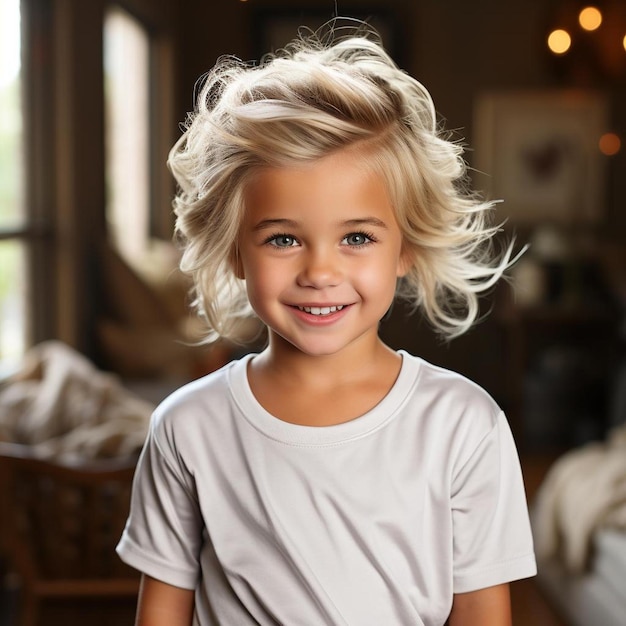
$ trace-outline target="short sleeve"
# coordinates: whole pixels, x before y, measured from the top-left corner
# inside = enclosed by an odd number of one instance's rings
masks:
[[[133,483],[130,513],[124,532],[116,549],[122,560],[131,566],[152,577],[172,585],[188,589],[195,588],[199,575],[199,554],[201,546],[203,525],[191,477],[185,474],[173,453],[161,445],[153,416],[150,431],[139,460]]]
[[[500,412],[493,427],[481,441],[453,478],[452,489],[452,506],[454,566],[454,593],[463,593],[536,575],[536,568],[530,524],[520,464],[511,432],[504,414]]]

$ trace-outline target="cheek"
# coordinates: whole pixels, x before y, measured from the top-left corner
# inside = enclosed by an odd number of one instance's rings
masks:
[[[253,258],[252,262],[244,264],[248,296],[253,306],[257,303],[270,296],[275,296],[280,292],[281,284],[281,272],[276,271],[276,268],[269,267],[261,261]]]
[[[397,277],[398,264],[395,258],[390,257],[385,259],[379,259],[376,261],[360,267],[356,270],[357,274],[355,276],[364,289],[375,292],[382,297],[395,294]]]

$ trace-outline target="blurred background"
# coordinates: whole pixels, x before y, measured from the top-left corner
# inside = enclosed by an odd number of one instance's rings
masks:
[[[193,103],[195,81],[224,53],[250,60],[285,44],[302,24],[314,29],[337,13],[367,20],[378,29],[395,61],[430,90],[443,123],[465,147],[473,185],[491,199],[504,199],[495,210],[502,245],[514,238],[516,250],[530,244],[509,278],[483,300],[484,318],[468,335],[446,344],[419,317],[397,304],[381,329],[388,343],[464,373],[486,388],[506,411],[520,451],[530,502],[556,462],[592,445],[608,448],[611,435],[626,421],[626,147],[626,4],[620,0],[586,3],[569,0],[446,0],[305,0],[118,0],[0,0],[0,381],[0,441],[26,446],[18,454],[53,457],[86,455],[87,445],[66,442],[82,419],[67,389],[67,379],[91,385],[102,376],[117,391],[118,406],[128,407],[126,392],[146,406],[124,412],[142,416],[176,386],[213,370],[258,345],[197,347],[199,323],[188,311],[188,281],[177,272],[178,253],[171,242],[173,183],[164,162]],[[608,615],[626,615],[626,589],[604,587],[571,617],[569,594],[587,594],[572,584],[567,567],[544,582],[514,585],[515,624],[612,624]],[[54,388],[57,432],[41,435],[41,405],[49,402],[50,372],[72,372]],[[67,601],[61,618],[46,608],[47,619],[81,624],[91,605],[83,599]],[[7,549],[2,567],[7,589],[27,588]],[[111,445],[111,439],[89,457],[132,457],[136,448]],[[5,594],[0,610],[7,624],[18,617],[20,593]],[[610,548],[623,559],[610,565],[611,579],[626,572],[626,541]],[[107,618],[99,608],[88,623],[133,623],[126,612]],[[619,498],[603,500],[604,511],[624,503],[623,488]],[[590,492],[613,493],[599,477]],[[588,525],[587,545],[592,546],[598,519]],[[1,515],[8,520],[15,505],[7,499]],[[589,575],[593,551],[590,547],[584,571]],[[572,495],[572,511],[586,501]],[[614,472],[607,481],[626,480],[626,476]],[[554,518],[568,516],[551,504]],[[611,525],[626,528],[626,518]]]

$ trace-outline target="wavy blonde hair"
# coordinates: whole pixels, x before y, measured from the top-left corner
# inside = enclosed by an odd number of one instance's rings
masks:
[[[371,31],[341,36],[333,26],[324,33],[301,35],[284,49],[264,57],[258,65],[247,64],[233,57],[222,57],[204,80],[194,113],[188,116],[185,132],[171,150],[168,163],[179,187],[173,205],[177,216],[176,234],[183,247],[181,269],[194,279],[195,306],[207,323],[207,343],[221,337],[240,342],[253,312],[246,296],[245,282],[233,273],[233,257],[243,212],[245,186],[259,168],[288,166],[318,159],[343,148],[362,146],[364,162],[384,177],[404,239],[404,250],[411,262],[407,275],[398,282],[397,293],[423,312],[435,328],[448,338],[464,333],[475,321],[479,312],[478,295],[493,286],[511,262],[511,246],[497,258],[491,242],[498,228],[488,224],[486,217],[494,203],[483,201],[469,190],[462,147],[442,134],[431,97],[422,84],[398,68]]]

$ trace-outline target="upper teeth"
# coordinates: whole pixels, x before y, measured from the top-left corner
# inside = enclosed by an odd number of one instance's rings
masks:
[[[297,307],[301,310],[314,315],[327,315],[331,313],[335,312],[344,308],[344,305],[337,305],[339,306],[321,307],[309,307],[305,306],[301,307]]]

